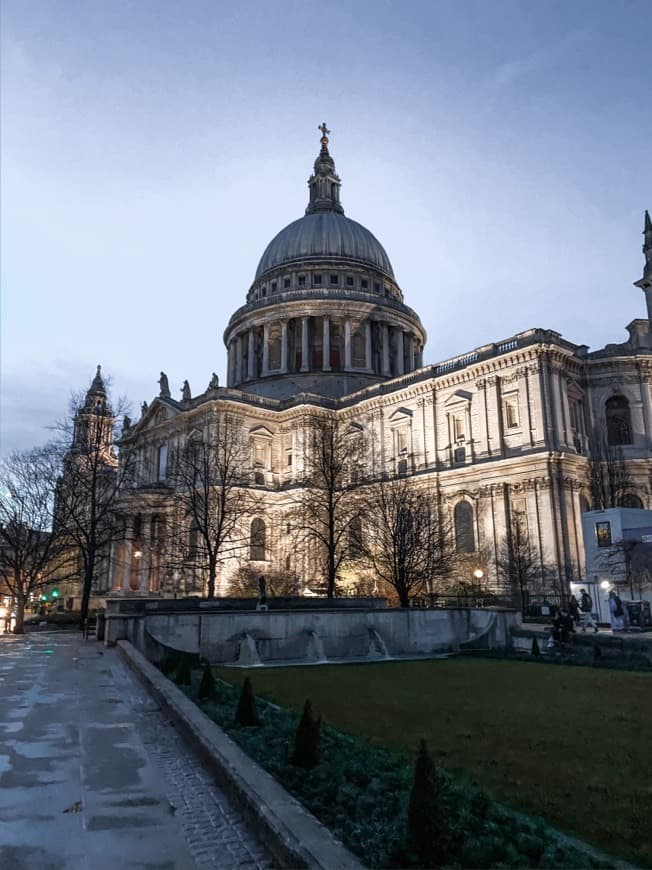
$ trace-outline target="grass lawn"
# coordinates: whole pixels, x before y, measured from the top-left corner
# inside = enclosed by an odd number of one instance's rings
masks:
[[[652,676],[640,673],[480,659],[452,659],[448,660],[282,668],[218,669],[219,677],[239,684],[249,674],[257,692],[284,706],[300,709],[307,696],[329,724],[350,733],[364,736],[392,748],[414,753],[422,736],[447,769],[462,773],[512,808],[540,815],[557,827],[638,864],[652,867]]]

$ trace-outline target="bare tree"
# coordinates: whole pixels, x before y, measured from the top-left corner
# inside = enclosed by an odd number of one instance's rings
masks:
[[[87,394],[72,397],[69,416],[54,427],[59,433],[58,444],[62,473],[57,485],[54,522],[57,534],[67,538],[71,551],[76,551],[82,581],[81,614],[82,626],[87,617],[91,593],[102,573],[108,570],[111,544],[121,532],[114,509],[122,484],[132,471],[132,457],[128,450],[123,451],[119,465],[114,447],[117,419],[125,413],[127,405],[124,399],[119,400],[117,409],[111,407],[106,386],[99,367]]]
[[[54,581],[65,579],[68,567],[66,557],[68,550],[67,541],[53,529],[53,517],[55,488],[60,465],[57,452],[49,446],[12,454],[0,465],[0,576],[16,604],[15,633],[22,635],[25,609],[31,597]]]
[[[348,553],[350,529],[361,515],[361,506],[358,491],[366,469],[366,440],[360,428],[335,418],[316,416],[309,423],[309,442],[306,452],[304,474],[296,494],[292,512],[296,538],[303,546],[314,547],[321,559],[328,598],[334,597],[339,570]]]
[[[241,421],[232,415],[223,414],[208,425],[202,437],[188,440],[172,463],[171,475],[178,520],[172,526],[172,558],[178,560],[185,570],[191,570],[207,577],[207,598],[214,598],[218,565],[225,556],[236,555],[246,545],[247,533],[244,520],[258,509],[258,501],[250,487],[251,465],[249,452]]]
[[[542,564],[537,550],[531,543],[525,519],[516,513],[498,550],[496,561],[497,570],[510,590],[512,595],[519,600],[522,613],[527,605],[527,592],[542,576]]]
[[[609,443],[606,427],[596,426],[591,433],[589,440],[590,463],[589,472],[592,506],[592,510],[603,510],[614,507],[618,507],[625,493],[632,489],[633,485],[621,446]]]
[[[414,479],[408,478],[384,479],[367,488],[364,513],[364,529],[359,541],[366,560],[378,578],[396,591],[401,607],[408,607],[412,598],[439,581],[445,580],[451,573],[455,564],[455,548],[451,524],[430,491],[422,488]]]

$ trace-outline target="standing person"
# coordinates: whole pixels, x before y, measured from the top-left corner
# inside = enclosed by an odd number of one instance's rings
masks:
[[[592,611],[593,605],[591,597],[585,589],[581,589],[579,606],[581,613],[582,632],[586,632],[587,627],[593,627],[594,633],[598,633],[598,628],[593,618]]]
[[[608,601],[609,606],[611,626],[613,633],[625,630],[625,615],[622,601],[615,590],[610,590]]]
[[[579,602],[574,594],[570,596],[568,608],[569,616],[571,617],[573,624],[573,633],[576,629],[580,622],[580,613]]]

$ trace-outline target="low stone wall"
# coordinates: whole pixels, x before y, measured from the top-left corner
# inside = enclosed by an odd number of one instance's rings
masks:
[[[489,609],[337,609],[328,610],[212,611],[122,613],[109,611],[107,615],[107,643],[126,638],[151,659],[155,659],[161,646],[200,655],[213,663],[252,665],[291,662],[318,662],[428,656],[464,648],[493,649],[511,646],[511,630],[517,623],[517,613],[511,610]]]
[[[282,868],[298,868],[363,870],[363,865],[309,812],[270,775],[249,758],[240,748],[185,695],[156,669],[129,642],[121,641],[119,645],[120,653],[203,760],[213,775],[250,827],[268,848]]]

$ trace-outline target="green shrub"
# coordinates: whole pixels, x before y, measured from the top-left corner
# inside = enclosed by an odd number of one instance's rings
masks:
[[[321,717],[315,720],[312,709],[311,701],[307,699],[304,705],[303,713],[295,736],[295,750],[293,758],[294,765],[307,769],[311,769],[319,765],[320,755],[320,743]]]
[[[198,699],[204,701],[214,698],[216,693],[216,682],[210,665],[207,661],[204,666],[201,681],[198,690]]]
[[[237,742],[241,749],[274,777],[370,868],[414,866],[417,856],[407,854],[405,849],[409,799],[413,778],[413,764],[407,757],[322,724],[320,730],[319,763],[307,776],[304,768],[288,762],[288,748],[295,740],[300,714],[257,699],[260,728],[241,728],[236,721],[235,712],[243,693],[239,687],[218,679],[216,697],[203,703],[202,709]],[[495,867],[585,868],[610,866],[589,858],[585,852],[566,844],[563,851],[559,851],[556,831],[540,820],[530,819],[499,806],[487,795],[457,782],[445,770],[439,770],[442,813],[450,833],[445,859],[450,868],[475,867]],[[197,685],[184,689],[189,698],[197,700]]]
[[[408,807],[407,842],[408,852],[416,855],[423,866],[430,868],[438,868],[444,859],[449,834],[447,822],[442,802],[442,780],[430,754],[425,740],[421,740],[414,768],[414,779]]]
[[[178,659],[174,680],[180,686],[190,686],[192,683],[191,668],[191,662],[188,656],[181,654]]]
[[[260,726],[260,721],[256,707],[256,701],[251,680],[248,676],[244,682],[237,708],[235,718],[237,723],[242,726],[247,727]]]

